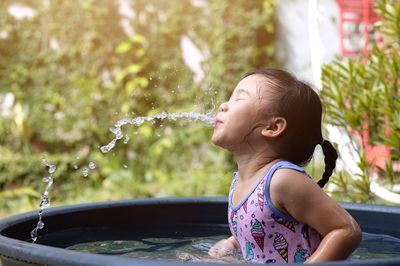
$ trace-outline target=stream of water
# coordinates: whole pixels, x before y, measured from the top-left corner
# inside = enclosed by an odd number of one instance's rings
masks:
[[[110,130],[115,136],[113,140],[106,145],[99,148],[103,153],[107,153],[113,149],[116,144],[116,142],[124,137],[124,134],[121,128],[124,125],[133,125],[138,126],[142,125],[146,121],[151,121],[156,119],[160,120],[167,119],[173,120],[182,119],[187,119],[193,121],[199,121],[211,125],[214,121],[214,116],[210,114],[202,114],[194,112],[170,113],[163,112],[150,116],[141,116],[133,118],[124,118],[120,120],[115,123],[114,127],[110,128]]]
[[[46,207],[50,205],[49,194],[49,190],[53,183],[53,174],[57,169],[56,165],[49,163],[46,157],[43,154],[42,158],[42,162],[47,168],[48,166],[48,173],[49,175],[42,178],[43,182],[47,183],[45,189],[41,195],[41,199],[39,207],[38,216],[38,222],[36,226],[31,232],[31,236],[32,242],[36,242],[38,235],[38,230],[43,229],[44,227],[44,223],[42,218],[43,212],[45,208]]]

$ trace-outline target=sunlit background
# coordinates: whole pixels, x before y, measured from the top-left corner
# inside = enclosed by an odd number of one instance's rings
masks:
[[[390,204],[400,204],[400,93],[400,5],[398,0],[365,1],[315,0],[99,0],[1,0],[0,8],[0,217],[38,208],[42,192],[47,185],[41,180],[50,174],[42,158],[58,168],[51,175],[55,182],[49,191],[51,206],[88,202],[147,197],[183,196],[222,196],[227,194],[235,165],[229,153],[212,145],[209,140],[213,128],[197,121],[183,120],[156,120],[142,125],[124,127],[125,141],[120,141],[111,152],[104,154],[98,149],[115,137],[109,130],[119,119],[153,115],[159,113],[195,112],[212,115],[220,102],[226,99],[246,71],[260,67],[283,67],[312,84],[319,91],[325,107],[325,137],[336,143],[342,157],[326,191],[338,200]],[[316,157],[306,169],[318,180],[323,170],[323,160],[316,150]]]

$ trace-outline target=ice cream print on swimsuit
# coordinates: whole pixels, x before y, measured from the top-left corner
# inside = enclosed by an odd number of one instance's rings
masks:
[[[242,201],[239,205],[233,206],[232,199],[238,177],[235,172],[229,195],[229,223],[230,229],[233,235],[239,243],[245,258],[249,261],[259,263],[303,263],[316,249],[320,242],[320,234],[312,228],[304,224],[299,223],[292,217],[281,212],[274,207],[269,196],[269,187],[272,177],[276,170],[284,168],[292,169],[304,173],[304,170],[296,165],[286,161],[280,161],[272,166],[270,169]]]

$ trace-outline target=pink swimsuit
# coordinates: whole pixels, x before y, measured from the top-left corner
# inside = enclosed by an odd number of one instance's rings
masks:
[[[259,263],[303,263],[317,248],[320,242],[321,238],[320,234],[315,230],[307,225],[297,222],[293,217],[283,213],[274,207],[269,194],[269,188],[272,177],[276,170],[284,168],[289,168],[304,173],[306,172],[300,167],[287,161],[280,161],[273,165],[266,174],[237,206],[233,206],[232,201],[232,197],[238,179],[238,175],[235,171],[229,195],[229,200],[228,219],[231,232],[239,244],[244,258],[249,261]]]

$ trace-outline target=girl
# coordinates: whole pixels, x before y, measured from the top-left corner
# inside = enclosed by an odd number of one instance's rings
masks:
[[[319,97],[310,86],[300,81],[285,71],[277,69],[261,69],[249,73],[239,82],[228,102],[221,103],[215,121],[215,127],[212,139],[213,143],[232,152],[237,163],[238,171],[234,175],[229,195],[228,219],[232,236],[219,242],[208,251],[211,256],[222,257],[239,248],[245,260],[260,263],[309,263],[343,259],[347,258],[357,246],[361,238],[361,232],[358,225],[350,215],[321,189],[326,184],[334,169],[337,156],[336,150],[329,141],[323,139],[321,131],[321,121],[322,107]],[[316,145],[321,145],[325,158],[325,172],[317,185],[299,166],[309,162],[313,154]]]

